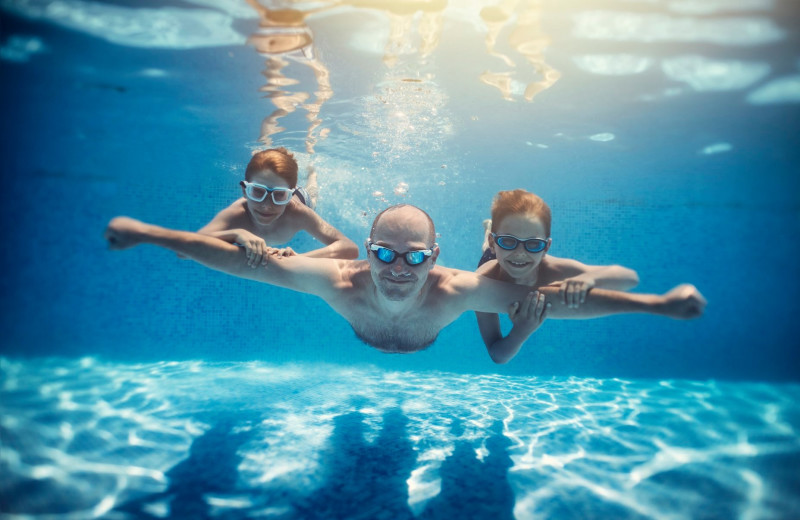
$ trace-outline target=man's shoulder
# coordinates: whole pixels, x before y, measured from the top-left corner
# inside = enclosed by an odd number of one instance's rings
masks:
[[[457,293],[474,286],[479,282],[479,276],[473,272],[436,265],[429,275],[433,282],[433,287],[440,291],[450,293]]]
[[[290,288],[313,294],[323,298],[330,304],[337,302],[337,311],[341,304],[353,296],[354,292],[365,285],[365,261],[325,258],[311,258],[300,255],[295,255],[290,257],[270,259],[266,267],[267,271],[271,271]],[[366,271],[368,277],[368,267]]]
[[[364,260],[326,259],[316,259],[327,263],[330,267],[328,291],[325,299],[341,314],[351,316],[361,307],[372,287],[374,287],[370,273],[368,262]]]
[[[368,285],[366,283],[371,283],[371,279],[368,262],[364,260],[336,259],[324,259],[335,264],[339,274],[339,278],[341,282],[349,284],[355,287]]]
[[[463,312],[486,307],[484,300],[492,295],[499,287],[494,284],[504,285],[485,276],[479,275],[475,272],[449,268],[439,268],[436,272],[432,271],[433,277],[426,304],[426,308],[436,309],[436,313],[442,316],[446,322]]]

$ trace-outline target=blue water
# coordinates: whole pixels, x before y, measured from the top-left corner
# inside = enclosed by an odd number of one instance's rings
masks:
[[[314,44],[284,61],[283,80],[266,78],[268,59],[246,42],[260,22],[247,2],[149,2],[0,0],[0,83],[3,177],[0,340],[0,516],[57,518],[404,518],[791,518],[799,515],[797,465],[800,364],[797,345],[800,233],[800,53],[797,3],[765,0],[572,2],[306,3],[269,5],[306,11],[327,7],[304,18]],[[303,172],[313,163],[322,190],[317,212],[361,245],[374,215],[391,203],[408,202],[428,210],[436,222],[443,265],[472,270],[481,252],[481,225],[496,191],[520,187],[539,193],[553,208],[553,254],[594,264],[619,263],[638,270],[641,292],[663,292],[682,282],[694,283],[710,301],[705,316],[689,323],[650,316],[623,316],[583,322],[548,320],[509,365],[493,365],[468,314],[444,330],[432,349],[410,356],[387,356],[358,342],[346,323],[317,299],[215,273],[153,246],[108,253],[101,232],[109,219],[121,213],[169,227],[196,230],[235,197],[249,154],[269,142],[295,150]],[[290,245],[301,252],[315,245],[300,235]]]

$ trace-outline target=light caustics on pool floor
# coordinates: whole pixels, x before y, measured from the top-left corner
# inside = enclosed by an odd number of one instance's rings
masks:
[[[800,459],[800,385],[789,384],[674,381],[636,381],[463,375],[440,372],[393,372],[362,366],[181,362],[146,364],[119,364],[89,359],[1,360],[0,438],[2,474],[0,502],[8,518],[81,518],[188,517],[199,512],[219,518],[480,518],[491,513],[496,518],[691,518],[705,513],[718,518],[787,518],[800,511],[799,478],[791,469]]]

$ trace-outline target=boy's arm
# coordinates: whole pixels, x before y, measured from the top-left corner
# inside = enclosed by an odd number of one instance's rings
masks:
[[[305,208],[302,217],[302,228],[326,246],[300,255],[313,258],[329,258],[356,259],[359,253],[358,246],[338,230],[323,219],[315,212],[309,208]]]
[[[335,288],[341,277],[341,267],[337,261],[331,260],[296,257],[277,259],[271,258],[266,266],[249,266],[245,251],[238,247],[213,237],[191,232],[173,230],[148,224],[125,217],[117,217],[110,222],[105,232],[105,236],[111,249],[125,249],[144,243],[156,245],[170,250],[210,268],[238,277],[255,280],[305,293],[313,294],[327,300],[336,294]]]

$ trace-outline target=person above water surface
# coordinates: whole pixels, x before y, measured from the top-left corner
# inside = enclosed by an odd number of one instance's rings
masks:
[[[283,147],[256,152],[248,163],[245,173],[245,180],[240,182],[243,196],[218,214],[197,232],[240,245],[245,248],[247,259],[252,266],[264,263],[268,254],[291,256],[297,254],[291,247],[275,248],[267,244],[284,244],[300,231],[306,231],[326,246],[307,252],[303,256],[326,258],[358,258],[358,246],[324,220],[314,210],[317,189],[315,174],[309,174],[308,189],[297,186],[298,166],[292,154]]]
[[[299,108],[305,110],[308,123],[305,140],[306,152],[313,155],[317,141],[325,138],[330,129],[320,129],[322,122],[319,116],[323,104],[333,96],[330,79],[330,72],[315,51],[313,35],[305,18],[337,6],[333,3],[312,9],[300,10],[289,7],[268,7],[255,0],[246,1],[258,13],[259,21],[257,30],[247,38],[247,43],[267,60],[263,72],[266,82],[260,89],[274,106],[274,110],[262,121],[260,140],[269,147],[272,142],[272,136],[284,130],[280,125],[280,120],[295,112]],[[308,83],[300,78],[301,72],[290,64],[295,62],[302,68],[309,67],[317,83],[313,88],[303,88]]]
[[[440,330],[469,310],[490,313],[504,313],[512,302],[520,301],[530,292],[528,287],[499,281],[471,272],[436,265],[439,254],[434,225],[427,213],[412,205],[396,205],[376,215],[366,244],[367,260],[350,260],[315,258],[300,256],[281,257],[269,255],[267,265],[250,265],[244,251],[222,240],[201,234],[167,229],[125,217],[112,218],[104,234],[111,249],[126,249],[146,242],[169,249],[213,269],[234,275],[318,296],[350,323],[357,336],[366,343],[384,352],[408,353],[422,350],[435,341]],[[650,313],[681,319],[695,318],[701,315],[706,303],[702,295],[692,285],[681,285],[662,295],[636,294],[595,288],[587,294],[585,302],[576,308],[565,305],[558,299],[558,288],[542,287],[551,318],[582,319],[625,313]]]
[[[491,210],[491,220],[486,220],[487,230],[484,251],[476,272],[493,279],[525,286],[532,290],[525,299],[510,306],[508,313],[513,326],[508,335],[503,337],[498,314],[477,312],[476,315],[481,335],[491,357],[496,363],[506,363],[517,354],[522,345],[547,317],[543,294],[534,291],[545,285],[558,288],[558,301],[574,309],[585,302],[587,294],[594,288],[600,288],[624,291],[635,287],[639,281],[636,271],[618,265],[592,266],[571,259],[559,258],[547,255],[551,245],[551,209],[538,195],[519,189],[511,191],[501,191],[495,196]]]

